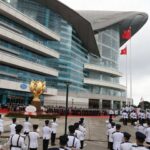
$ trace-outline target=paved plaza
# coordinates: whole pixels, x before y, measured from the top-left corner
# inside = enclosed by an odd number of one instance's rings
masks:
[[[91,118],[87,117],[89,118],[85,118],[85,121],[87,129],[86,142],[85,140],[86,146],[84,149],[85,150],[92,150],[90,149],[97,150],[105,150],[107,149],[106,132],[106,127],[105,120],[107,120],[108,119],[100,118]],[[58,129],[57,136],[58,137],[64,133],[64,117],[62,117],[57,120],[57,121],[59,125]],[[132,134],[132,136],[131,141],[135,143],[134,137],[135,129],[130,125],[126,126],[123,126],[122,131],[127,131]],[[7,118],[4,118],[5,122],[5,134],[4,132],[3,136],[8,136],[9,134],[8,130],[9,128],[9,124],[11,124],[11,119]],[[32,121],[30,122],[39,124],[40,128],[40,132],[41,134],[41,129],[44,124],[44,120],[32,119],[30,120]],[[78,121],[80,117],[69,117],[68,120],[68,125],[73,124]],[[42,150],[42,139],[39,140],[40,145],[39,150]],[[17,123],[22,123],[23,121],[23,119],[18,119]],[[6,142],[7,140],[7,138],[2,138],[2,143]],[[117,121],[118,123],[119,118],[118,117],[114,119],[116,123]],[[56,143],[58,144],[58,139]]]

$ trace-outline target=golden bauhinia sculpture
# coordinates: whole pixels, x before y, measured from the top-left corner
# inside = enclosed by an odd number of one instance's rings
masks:
[[[29,87],[31,92],[32,92],[34,96],[33,101],[34,102],[35,101],[40,102],[39,96],[42,94],[43,94],[44,90],[45,92],[46,87],[46,83],[42,81],[36,81],[32,80]]]

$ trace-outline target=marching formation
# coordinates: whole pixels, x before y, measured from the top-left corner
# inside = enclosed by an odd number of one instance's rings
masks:
[[[135,143],[132,143],[130,142],[131,134],[126,131],[122,131],[121,128],[121,124],[115,124],[115,121],[114,123],[111,114],[109,120],[110,121],[106,121],[107,133],[108,145],[108,149],[113,150],[145,150],[150,149],[150,113],[147,109],[146,113],[144,110],[140,110],[138,111],[131,107],[124,107],[123,106],[121,115],[122,115],[121,121],[122,121],[124,126],[127,126],[129,121],[133,127],[135,131]],[[145,144],[146,142],[146,146]]]
[[[57,129],[58,127],[58,123],[56,122],[56,118],[53,118],[53,121],[45,120],[45,125],[41,128],[42,134],[39,133],[39,125],[37,124],[31,124],[28,117],[26,117],[24,123],[22,124],[17,124],[17,119],[15,118],[12,119],[12,123],[9,127],[10,129],[10,134],[8,142],[4,144],[4,147],[9,146],[10,148],[10,150],[38,150],[39,144],[39,139],[41,138],[43,141],[43,150],[76,150],[83,149],[84,145],[84,141],[86,133],[86,129],[84,123],[84,118],[80,118],[79,122],[75,122],[73,125],[69,125],[68,130],[69,131],[68,135],[64,135],[60,136],[59,141],[60,146],[57,146],[55,142],[56,138]],[[1,134],[4,130],[4,125],[0,114],[0,137],[1,135]],[[51,144],[51,148],[49,148],[49,144]],[[0,150],[2,149],[1,147]]]

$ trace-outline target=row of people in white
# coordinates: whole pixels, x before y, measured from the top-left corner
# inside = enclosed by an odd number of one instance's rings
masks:
[[[69,128],[70,134],[68,137],[68,144],[67,146],[68,150],[70,150],[70,147],[72,147],[76,149],[76,150],[83,149],[84,142],[86,130],[84,124],[84,118],[80,118],[82,119],[78,122],[80,123],[75,123],[73,127],[74,129],[72,132]],[[31,150],[37,150],[38,146],[38,139],[40,136],[38,132],[37,131],[38,125],[33,125],[33,131],[31,131],[31,124],[28,120],[28,118],[27,117],[25,121],[23,124],[23,131],[25,135],[27,135],[28,142],[28,146],[27,147]],[[57,128],[58,124],[54,121],[56,121],[56,119],[53,119],[53,121],[49,127],[49,120],[47,120],[45,121],[45,125],[42,129],[43,141],[43,150],[48,150],[48,148],[50,137],[52,142],[56,140],[52,140],[52,135],[54,134],[56,135]],[[16,129],[17,125],[16,122],[16,118],[14,118],[12,119],[12,123],[10,126],[10,138],[12,142],[15,146],[16,140],[15,142],[14,137],[12,140],[11,137],[13,137],[15,135],[15,137],[17,136],[16,133]],[[16,150],[17,150],[21,147],[19,146]],[[20,141],[22,138],[18,140]],[[14,150],[14,148],[12,149]],[[25,139],[25,136],[24,137]]]
[[[107,130],[107,134],[109,138],[108,137],[109,147],[107,147],[111,150],[146,150],[148,149],[144,147],[143,144],[146,137],[143,133],[139,132],[136,132],[136,145],[129,142],[129,140],[131,136],[129,133],[125,132],[124,133],[120,132],[121,126],[122,125],[117,124],[115,127],[115,123],[112,122],[112,127]]]
[[[47,150],[48,148],[50,138],[51,140],[51,145],[54,145],[55,144],[55,140],[57,129],[58,124],[56,122],[56,118],[53,118],[53,123],[52,121],[50,125],[48,120],[45,121],[45,125],[42,129],[43,141],[43,150]],[[31,131],[31,126],[32,126],[30,122],[29,123],[28,118],[26,118],[26,120],[23,124],[23,130],[25,135],[28,135],[29,140],[28,144],[29,142],[29,148],[32,149],[37,149],[38,145],[38,139],[40,136],[38,132],[37,131],[38,125],[33,125],[33,131]],[[12,124],[10,126],[10,137],[14,135],[15,133],[16,135],[16,118],[13,118],[12,120]]]
[[[137,113],[134,111],[133,111],[130,113],[126,112],[128,111],[123,111],[122,114],[122,118],[130,118],[128,117],[135,119],[150,119],[150,113],[148,110],[146,113],[143,111],[139,111],[141,112]]]
[[[145,142],[146,141],[149,145],[150,143],[150,122],[148,122],[148,123],[143,125],[143,124],[136,125],[134,128],[136,129],[136,131],[140,132],[144,134],[145,134],[146,138]]]

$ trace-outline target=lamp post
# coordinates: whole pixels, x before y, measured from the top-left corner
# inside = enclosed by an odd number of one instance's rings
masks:
[[[66,86],[66,103],[65,116],[65,134],[67,134],[67,124],[68,110],[68,99],[69,89],[69,85],[72,83],[70,82],[65,82]]]

